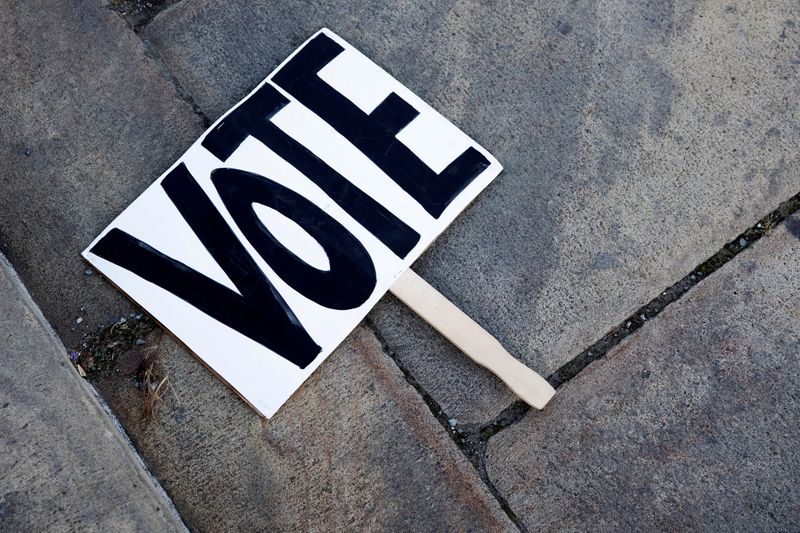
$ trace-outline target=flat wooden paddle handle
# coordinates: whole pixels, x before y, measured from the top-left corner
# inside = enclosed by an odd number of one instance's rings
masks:
[[[496,339],[457,307],[411,270],[407,269],[393,284],[390,291],[474,361],[497,375],[513,392],[530,405],[541,410],[555,393],[553,387],[542,377],[508,353]]]

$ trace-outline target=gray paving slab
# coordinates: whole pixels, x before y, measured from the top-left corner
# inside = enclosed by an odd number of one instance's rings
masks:
[[[97,386],[117,412],[136,445],[172,497],[190,529],[201,531],[511,531],[516,530],[470,465],[367,328],[360,327],[323,364],[270,421],[261,418],[166,334],[155,331],[141,345],[120,357],[115,369],[98,377]],[[144,367],[152,367],[159,379],[167,379],[153,415],[148,416],[146,400],[136,382]]]
[[[489,440],[486,461],[489,476],[529,531],[787,531],[796,529],[800,510],[800,442],[798,438],[800,387],[800,299],[800,216],[795,216],[698,285],[601,360],[594,363],[563,387],[545,411],[531,414]]]
[[[66,351],[49,326],[4,257],[0,256],[0,531],[181,531],[185,528],[158,491],[129,446],[68,360]]]
[[[97,275],[88,275],[80,251],[131,201],[182,153],[202,130],[201,119],[176,95],[173,83],[163,77],[138,38],[118,15],[97,0],[54,2],[29,0],[0,2],[0,91],[0,237],[0,245],[67,346],[75,346],[83,334],[122,316],[131,304]]]
[[[186,90],[213,120],[235,103],[307,37],[324,25],[338,32],[492,151],[507,170],[415,265],[419,273],[494,334],[513,353],[543,374],[551,373],[800,189],[798,102],[798,7],[796,2],[646,2],[623,0],[608,2],[404,2],[400,5],[370,2],[272,2],[195,0],[182,2],[161,13],[142,31]],[[390,296],[370,316],[401,362],[448,413],[463,423],[490,418],[513,399],[499,381],[464,358]]]

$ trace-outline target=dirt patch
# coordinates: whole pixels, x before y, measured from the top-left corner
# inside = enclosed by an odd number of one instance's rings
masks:
[[[159,401],[170,387],[168,376],[162,374],[159,362],[161,339],[163,332],[150,317],[143,314],[134,314],[128,319],[123,319],[93,335],[85,338],[80,349],[71,351],[69,357],[82,376],[86,378],[101,391],[107,391],[108,387],[128,389],[133,396],[139,396],[135,402],[143,422],[148,422],[155,414]]]
[[[156,324],[151,318],[143,314],[135,313],[129,318],[124,318],[94,335],[85,337],[80,347],[70,352],[70,359],[76,364],[91,378],[101,373],[114,370],[117,365],[121,363],[121,369],[127,369],[131,364],[131,357],[135,358],[137,353],[141,355],[146,348],[147,344],[146,337],[156,329]]]

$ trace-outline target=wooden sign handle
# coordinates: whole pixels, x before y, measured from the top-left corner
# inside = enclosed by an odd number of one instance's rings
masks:
[[[528,404],[541,410],[555,394],[555,389],[541,376],[526,366],[507,352],[495,338],[410,269],[406,269],[390,288],[391,292],[475,362],[493,372],[515,393]]]

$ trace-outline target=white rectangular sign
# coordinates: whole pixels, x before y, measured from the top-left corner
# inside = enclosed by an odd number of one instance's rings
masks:
[[[502,169],[499,163],[487,152],[374,63],[329,30],[323,29],[307,41],[241,102],[212,125],[175,164],[127,208],[82,252],[84,257],[181,340],[262,415],[270,417],[364,317],[398,277]]]

